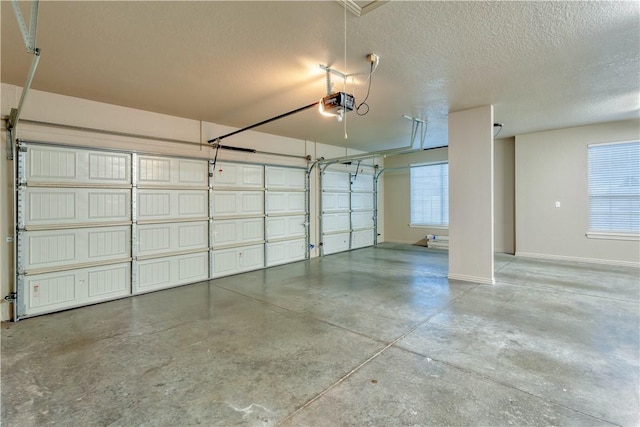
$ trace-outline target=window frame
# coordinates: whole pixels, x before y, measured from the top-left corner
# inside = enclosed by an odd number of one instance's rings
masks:
[[[587,231],[585,234],[587,238],[592,239],[617,240],[627,240],[636,241],[640,240],[640,230],[634,231],[621,231],[607,230],[591,229],[592,220],[591,199],[593,196],[591,189],[592,185],[590,173],[591,158],[590,151],[591,147],[600,147],[610,145],[617,145],[633,143],[640,144],[640,140],[634,139],[633,140],[615,141],[609,142],[588,144],[586,152],[587,162],[586,161],[587,169]]]
[[[409,166],[409,228],[417,228],[440,229],[447,230],[449,227],[449,193],[448,195],[449,187],[449,160],[443,160],[441,161],[428,162],[411,164]],[[412,212],[414,203],[413,198],[413,184],[412,171],[417,168],[433,166],[438,166],[441,165],[447,165],[447,194],[445,195],[447,204],[446,208],[446,223],[429,223],[413,222]]]

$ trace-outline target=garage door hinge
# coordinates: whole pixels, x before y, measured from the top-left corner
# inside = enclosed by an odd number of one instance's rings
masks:
[[[15,292],[13,292],[8,295],[4,297],[4,300],[8,302],[12,302],[16,300],[17,298],[17,293]]]

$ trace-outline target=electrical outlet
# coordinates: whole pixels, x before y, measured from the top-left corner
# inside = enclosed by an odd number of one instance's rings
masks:
[[[555,204],[555,208],[559,208],[561,207],[561,203],[560,201],[556,201]]]

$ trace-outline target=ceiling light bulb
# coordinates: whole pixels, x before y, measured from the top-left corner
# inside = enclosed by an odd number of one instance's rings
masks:
[[[324,110],[324,106],[322,100],[322,98],[319,103],[319,111],[322,115],[330,117],[333,117],[337,114],[329,112],[328,112]]]
[[[342,122],[343,120],[344,114],[344,110],[340,109],[336,117],[338,122]]]

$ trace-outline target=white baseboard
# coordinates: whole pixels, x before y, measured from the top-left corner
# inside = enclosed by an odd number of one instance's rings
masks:
[[[578,257],[544,254],[524,252],[516,251],[515,257],[530,258],[557,261],[565,261],[595,264],[599,264],[640,268],[640,262],[613,260],[599,259]]]
[[[488,278],[484,277],[472,276],[457,274],[453,274],[449,273],[447,277],[449,279],[465,281],[477,283],[495,285],[495,278]]]

